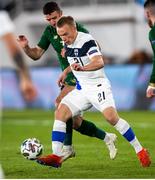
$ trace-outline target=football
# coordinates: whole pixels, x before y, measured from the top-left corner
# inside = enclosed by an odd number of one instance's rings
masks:
[[[21,154],[27,159],[31,160],[35,160],[36,158],[42,154],[43,150],[43,146],[38,139],[34,138],[31,138],[24,140],[22,144],[21,143],[20,151],[21,149]]]

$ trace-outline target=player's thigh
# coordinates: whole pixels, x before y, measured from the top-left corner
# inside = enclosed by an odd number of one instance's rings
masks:
[[[57,98],[56,99],[55,104],[56,102],[56,107],[57,107],[63,98],[70,92],[74,89],[76,88],[74,86],[66,85],[62,88],[62,89]]]
[[[74,117],[81,114],[84,111],[88,109],[92,106],[90,102],[82,92],[81,94],[81,90],[74,89],[74,90],[69,93],[63,98],[61,102],[62,104],[66,104],[68,106],[72,113],[72,117]]]
[[[115,125],[117,122],[119,118],[117,112],[115,105],[115,103],[112,92],[110,85],[109,87],[102,87],[97,89],[93,91],[94,95],[90,97],[91,99],[91,101],[94,107],[100,111],[108,122],[113,125]]]
[[[88,98],[89,98],[92,104],[95,108],[101,112],[102,112],[106,109],[110,107],[116,108],[115,107],[115,102],[113,96],[112,91],[110,86],[106,87],[103,86],[102,88],[102,86],[97,88],[95,86],[94,89],[92,89],[91,93]]]

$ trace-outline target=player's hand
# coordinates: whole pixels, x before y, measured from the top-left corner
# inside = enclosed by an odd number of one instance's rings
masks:
[[[31,80],[27,79],[22,79],[20,82],[20,88],[23,96],[26,101],[30,102],[34,100],[35,100],[35,99],[37,96],[37,91]]]
[[[149,85],[146,91],[146,97],[148,98],[155,97],[155,87],[153,87]]]
[[[84,71],[84,67],[82,66],[79,65],[81,64],[75,63],[71,65],[72,69],[76,71]]]
[[[59,87],[61,87],[65,84],[66,74],[67,73],[63,72],[62,73],[59,78],[57,82]]]
[[[28,39],[23,35],[19,35],[17,39],[18,42],[21,47],[24,48],[27,46],[28,46]]]

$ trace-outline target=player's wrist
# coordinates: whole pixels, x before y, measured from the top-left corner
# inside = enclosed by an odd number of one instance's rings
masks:
[[[25,50],[29,50],[29,45],[27,44],[22,48]]]
[[[31,78],[29,72],[25,69],[19,71],[19,76],[21,81],[31,81]]]

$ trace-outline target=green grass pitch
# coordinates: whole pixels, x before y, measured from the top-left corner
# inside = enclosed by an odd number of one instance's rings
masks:
[[[14,179],[47,179],[80,178],[87,178],[91,179],[96,178],[113,178],[111,179],[118,178],[120,179],[125,178],[132,178],[136,179],[147,178],[155,178],[155,112],[144,111],[119,112],[120,115],[129,122],[144,147],[148,148],[153,162],[149,168],[143,168],[141,167],[133,149],[125,139],[119,135],[119,133],[103,119],[100,113],[92,112],[88,112],[84,114],[85,119],[93,121],[97,126],[109,132],[117,133],[117,142],[118,154],[115,160],[110,160],[109,157],[108,151],[103,141],[97,139],[84,136],[74,131],[73,142],[76,152],[76,157],[68,160],[64,162],[61,168],[57,169],[39,165],[34,161],[24,159],[20,152],[20,145],[24,139],[31,137],[36,137],[44,144],[44,154],[48,154],[51,153],[51,132],[53,121],[53,112],[38,110],[29,110],[25,111],[3,111],[1,125],[1,155],[0,160],[5,174],[5,178]]]

